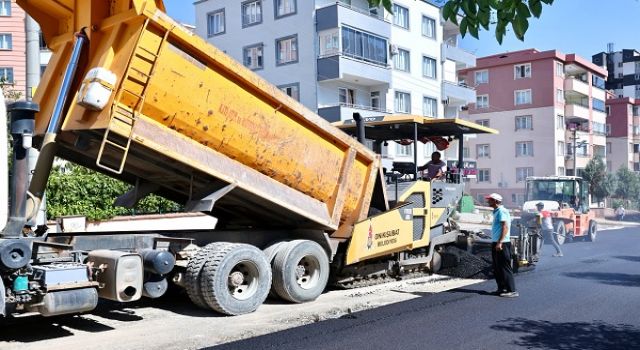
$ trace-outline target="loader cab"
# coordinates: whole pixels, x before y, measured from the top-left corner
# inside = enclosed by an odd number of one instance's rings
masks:
[[[525,202],[536,201],[543,201],[545,200],[558,202],[560,208],[572,208],[578,212],[588,212],[589,208],[588,202],[589,198],[587,185],[581,177],[564,176],[562,177],[529,177],[526,181],[526,187]]]

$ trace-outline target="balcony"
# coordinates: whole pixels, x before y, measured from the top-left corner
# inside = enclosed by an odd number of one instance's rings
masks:
[[[586,120],[589,120],[589,108],[581,104],[573,103],[567,100],[565,107],[565,116],[568,120],[568,118],[578,118]]]
[[[320,82],[325,81],[338,80],[352,83],[364,86],[372,86],[384,84],[389,84],[391,81],[391,71],[389,66],[368,60],[362,57],[354,57],[340,53],[327,56],[320,56],[317,61],[317,80]]]
[[[353,119],[353,113],[358,112],[363,117],[368,117],[392,114],[392,111],[388,111],[380,108],[375,108],[368,106],[348,104],[341,103],[336,105],[326,106],[318,108],[318,114],[328,121],[333,122],[344,120]]]
[[[443,81],[442,90],[443,100],[448,102],[447,104],[450,106],[461,106],[476,102],[476,90],[470,87],[465,84],[459,83],[455,83],[447,81]]]
[[[456,62],[456,69],[460,69],[472,67],[475,67],[476,63],[476,56],[471,53],[464,50],[456,46],[444,42],[441,46],[442,53],[442,57],[448,60]]]
[[[589,87],[588,83],[574,77],[568,77],[568,78],[564,80],[564,90],[568,92],[573,91],[581,94],[587,96],[589,96]]]
[[[340,2],[333,2],[335,3],[316,9],[316,29],[318,32],[329,29],[337,28],[343,24],[363,30],[373,34],[389,38],[391,29],[389,23],[383,17],[383,9],[371,8],[373,9],[366,8],[363,1],[360,7],[355,4],[351,5]]]

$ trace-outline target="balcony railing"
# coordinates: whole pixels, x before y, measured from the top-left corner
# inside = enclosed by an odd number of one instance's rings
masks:
[[[343,7],[367,16],[375,18],[382,21],[390,23],[390,20],[384,18],[383,13],[385,12],[380,8],[369,8],[367,9],[355,6],[351,4],[345,3],[340,1],[336,1],[336,5]],[[332,4],[324,7],[334,6]]]
[[[386,62],[381,61],[359,55],[354,54],[341,51],[335,51],[330,53],[326,53],[318,56],[318,59],[331,58],[329,57],[340,56],[365,63],[375,66],[385,68],[390,68],[390,65]]]

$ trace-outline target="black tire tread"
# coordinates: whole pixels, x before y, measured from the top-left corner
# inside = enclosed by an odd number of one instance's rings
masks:
[[[189,261],[186,268],[185,277],[185,289],[190,300],[197,306],[204,309],[210,309],[209,305],[206,302],[201,292],[200,279],[203,267],[210,258],[213,250],[223,244],[229,244],[227,243],[211,243],[201,248]]]
[[[297,246],[306,242],[317,243],[309,240],[294,240],[285,245],[282,249],[276,256],[273,262],[273,276],[272,287],[276,292],[279,297],[289,302],[298,303],[304,302],[310,300],[302,300],[293,296],[287,285],[284,273],[285,266],[291,253]],[[323,268],[326,268],[329,272],[329,263]],[[325,285],[322,289],[326,288],[326,284],[328,281],[328,275]],[[318,244],[318,248],[322,249]]]
[[[264,255],[261,250],[260,250],[254,246],[246,244],[228,244],[214,248],[211,252],[210,258],[204,265],[202,274],[200,276],[200,283],[202,296],[209,307],[215,311],[227,315],[236,315],[240,314],[229,309],[218,301],[217,291],[214,288],[214,279],[223,262],[228,254],[234,250],[243,247],[256,250],[256,254],[260,254]],[[268,290],[267,290],[259,304],[262,304],[266,298]],[[266,272],[271,272],[267,262]],[[264,260],[266,263],[266,256]]]

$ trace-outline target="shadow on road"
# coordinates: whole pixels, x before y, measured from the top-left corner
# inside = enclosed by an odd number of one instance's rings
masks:
[[[73,330],[95,333],[113,330],[113,328],[91,319],[86,318],[82,316],[63,316],[47,318],[36,316],[6,320],[6,322],[2,327],[2,333],[0,333],[0,342],[15,342],[28,343],[65,337],[74,335]]]
[[[624,324],[611,324],[600,321],[595,321],[591,323],[583,322],[555,322],[530,320],[523,318],[510,318],[499,322],[499,324],[491,326],[491,329],[515,333],[522,333],[519,340],[515,340],[513,344],[524,348],[574,350],[582,350],[627,349],[640,349],[640,329]]]
[[[640,256],[614,256],[614,258],[621,259],[621,260],[625,260],[633,262],[640,262]]]
[[[610,285],[630,287],[640,287],[640,275],[635,274],[613,273],[584,272],[580,273],[576,272],[571,273],[565,273],[562,275],[569,277],[575,278],[592,280],[601,283]]]

